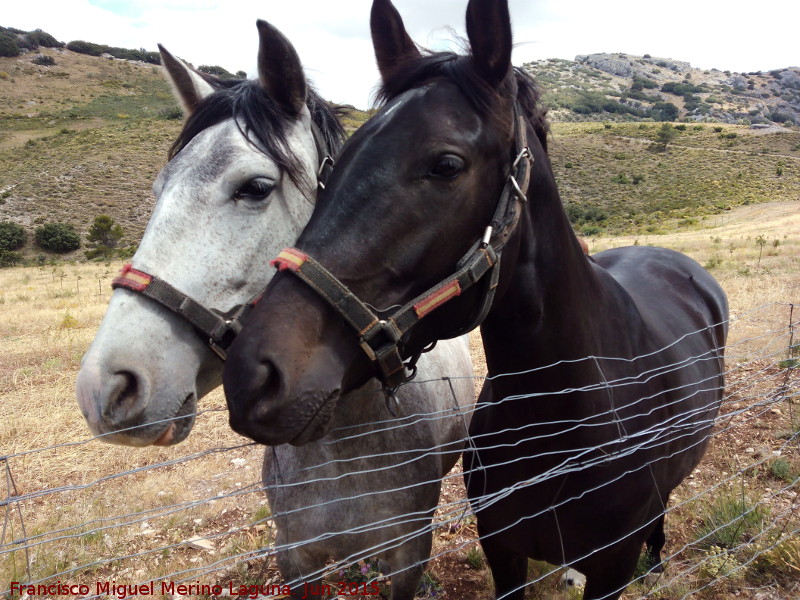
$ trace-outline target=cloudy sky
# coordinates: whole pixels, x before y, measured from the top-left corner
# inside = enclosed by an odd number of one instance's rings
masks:
[[[370,106],[371,94],[378,77],[369,36],[368,18],[371,0],[20,0],[5,2],[0,15],[0,25],[28,30],[40,28],[64,42],[78,39],[115,46],[156,50],[157,42],[193,64],[220,65],[233,72],[243,70],[254,76],[257,47],[256,18],[264,18],[279,28],[295,45],[308,73],[324,97],[363,108]],[[690,61],[692,66],[744,72],[800,65],[800,46],[796,30],[800,21],[800,3],[796,0],[766,0],[756,3],[737,0],[606,0],[509,0],[514,30],[514,64],[545,58],[573,58],[578,54],[598,52],[622,52],[666,57]],[[413,38],[419,44],[436,49],[453,48],[453,39],[462,35],[466,0],[394,0]]]

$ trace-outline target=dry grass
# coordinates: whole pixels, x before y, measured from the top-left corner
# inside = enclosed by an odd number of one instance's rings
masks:
[[[1,496],[32,494],[30,498],[0,508],[6,526],[0,549],[0,590],[30,574],[34,581],[58,574],[62,580],[78,583],[112,580],[129,583],[167,577],[172,580],[199,578],[205,583],[232,580],[238,584],[280,579],[273,567],[260,562],[211,564],[270,544],[272,530],[262,519],[269,514],[262,493],[229,494],[258,487],[262,451],[253,445],[153,468],[148,467],[215,449],[238,446],[248,442],[229,430],[222,395],[218,390],[201,402],[202,413],[189,440],[176,447],[131,450],[90,441],[74,397],[74,383],[81,357],[90,344],[110,296],[109,281],[120,265],[95,263],[0,269],[0,447],[7,458],[0,467],[14,477],[14,487],[0,487]],[[710,218],[690,229],[663,236],[589,239],[592,251],[626,243],[657,244],[683,250],[705,264],[720,254],[723,259],[711,269],[729,292],[733,314],[754,331],[767,325],[745,315],[764,303],[798,301],[799,218],[793,202],[751,206],[726,213],[723,221]],[[739,423],[729,441],[713,443],[709,459],[676,496],[684,499],[696,485],[710,485],[721,472],[730,472],[750,446],[779,447],[775,432],[794,426],[785,409],[783,414],[768,414]],[[433,572],[442,582],[448,598],[488,598],[487,570],[468,567],[467,549],[432,562]],[[693,537],[699,525],[698,508],[689,506],[669,522],[672,551]],[[791,544],[767,551],[757,564],[768,571],[792,560],[797,548]],[[777,485],[764,467],[745,476],[754,491]],[[730,582],[709,587],[700,598],[723,598],[746,584]],[[437,549],[475,533],[471,524],[462,531],[437,533]],[[674,560],[671,573],[697,560],[701,550],[687,550]],[[781,240],[776,250],[766,246],[759,265],[756,236]],[[195,535],[210,536],[211,548],[203,549],[184,543]],[[12,541],[26,537],[36,544],[27,553]],[[638,599],[651,588],[636,587],[625,597]],[[568,598],[553,582],[549,598]],[[474,336],[476,364],[481,371],[479,340]],[[800,466],[796,454],[785,453],[792,465]],[[671,583],[672,595],[686,580]],[[688,580],[695,586],[702,574]],[[447,493],[464,494],[460,487]]]
[[[236,498],[208,499],[245,489],[260,479],[261,451],[254,445],[154,469],[147,467],[218,448],[239,446],[249,443],[228,428],[224,399],[219,390],[204,399],[196,430],[185,444],[171,448],[128,449],[91,441],[75,399],[74,384],[81,358],[91,342],[110,297],[109,278],[121,265],[83,264],[41,268],[0,269],[0,355],[0,449],[9,459],[0,466],[13,476],[15,486],[10,490],[3,472],[2,498],[63,488],[2,509],[8,529],[0,543],[0,587],[6,589],[9,582],[24,579],[26,558],[22,550],[12,552],[11,540],[46,535],[38,540],[67,536],[30,549],[32,579],[37,580],[84,565],[159,548],[166,548],[130,561],[121,560],[119,569],[100,564],[65,577],[74,583],[88,583],[127,576],[147,579],[184,570],[203,559],[218,557],[229,544],[240,548],[266,539],[263,524],[249,529],[248,524],[265,511],[263,494],[249,494]],[[225,534],[233,523],[244,530],[214,539],[214,554],[181,544],[193,536]],[[175,513],[163,507],[189,505]],[[103,479],[126,471],[119,479]],[[104,523],[89,523],[98,519],[110,519]],[[61,535],[47,533],[67,529]]]

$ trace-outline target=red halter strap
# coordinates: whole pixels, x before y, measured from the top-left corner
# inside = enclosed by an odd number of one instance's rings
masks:
[[[526,127],[520,108],[514,105],[514,158],[506,183],[498,201],[491,223],[487,228],[482,239],[477,241],[457,264],[453,274],[383,319],[376,314],[320,263],[298,248],[286,248],[270,264],[281,271],[288,271],[306,283],[346,320],[357,332],[360,346],[376,367],[384,389],[391,391],[414,376],[413,367],[419,355],[411,357],[408,366],[412,372],[410,377],[406,375],[406,364],[403,360],[401,338],[418,322],[433,311],[479,282],[484,280],[485,288],[476,314],[469,324],[445,337],[457,337],[479,325],[488,314],[498,282],[500,254],[515,228],[521,213],[521,205],[525,202],[534,158],[527,146]]]
[[[188,321],[208,342],[209,346],[223,361],[226,357],[226,352],[241,329],[240,320],[253,308],[261,293],[244,305],[237,306],[228,313],[222,313],[213,309],[208,309],[187,295],[181,292],[165,281],[135,268],[130,264],[126,264],[111,284],[114,289],[123,288],[140,294],[154,301]]]

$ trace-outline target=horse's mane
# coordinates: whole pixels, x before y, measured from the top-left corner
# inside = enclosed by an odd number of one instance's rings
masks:
[[[287,143],[287,116],[267,95],[257,81],[247,80],[214,80],[215,92],[204,98],[186,121],[182,130],[169,151],[169,159],[173,158],[196,136],[204,130],[233,117],[245,137],[274,161],[296,186],[302,185],[304,178],[302,165]],[[306,103],[309,109],[313,123],[318,127],[331,153],[335,156],[344,141],[345,133],[339,119],[339,111],[326,101],[309,85]]]
[[[489,85],[474,68],[471,55],[459,55],[452,52],[428,52],[403,61],[395,68],[388,79],[383,81],[376,95],[379,102],[386,102],[413,88],[418,87],[435,78],[443,77],[453,81],[481,116],[492,117],[501,93]],[[541,93],[537,84],[531,75],[521,68],[514,68],[516,87],[516,97],[526,117],[532,125],[545,150],[547,149],[547,136],[549,125],[546,119],[547,110],[540,102]]]

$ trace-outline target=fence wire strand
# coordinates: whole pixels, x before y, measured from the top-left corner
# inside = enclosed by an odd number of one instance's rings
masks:
[[[673,400],[656,408],[672,410],[668,418],[638,430],[627,425],[656,411],[647,407],[654,396],[637,396],[635,401],[620,404],[614,390],[642,385],[698,362],[719,359],[713,352],[613,379],[603,365],[655,357],[656,352],[631,359],[591,356],[538,369],[582,363],[594,365],[598,382],[554,392],[522,394],[497,401],[510,402],[606,391],[610,409],[601,416],[536,423],[512,423],[502,432],[514,435],[512,443],[489,444],[495,434],[469,437],[466,417],[455,401],[455,375],[445,379],[455,402],[444,409],[337,428],[322,444],[335,453],[337,444],[359,443],[387,433],[402,434],[453,419],[463,435],[449,445],[366,453],[356,456],[338,456],[290,469],[273,449],[270,454],[276,475],[268,481],[237,483],[238,488],[224,493],[195,493],[192,498],[115,514],[95,514],[63,524],[55,517],[31,530],[32,514],[64,514],[62,507],[79,503],[99,503],[102,497],[134,490],[138,480],[194,463],[201,466],[213,458],[258,450],[254,443],[225,444],[127,470],[106,473],[83,483],[59,484],[57,474],[51,486],[19,492],[13,475],[32,454],[50,456],[56,465],[69,449],[101,443],[96,437],[1,455],[6,491],[0,498],[3,515],[0,537],[0,595],[11,595],[11,581],[33,586],[59,581],[124,581],[132,585],[163,582],[231,582],[249,569],[284,585],[300,585],[301,580],[281,581],[274,560],[280,552],[292,556],[308,546],[400,527],[403,533],[323,564],[303,578],[320,578],[364,563],[432,531],[443,538],[435,545],[431,560],[462,554],[476,546],[473,507],[488,508],[527,486],[618,461],[629,461],[647,451],[652,457],[623,469],[618,475],[576,495],[560,498],[543,510],[519,516],[508,528],[541,516],[637,472],[674,456],[674,442],[708,431],[696,444],[721,445],[723,456],[732,450],[737,432],[758,430],[777,415],[787,427],[764,452],[727,456],[737,467],[709,479],[692,476],[679,487],[666,511],[668,541],[665,573],[637,575],[635,597],[656,597],[667,592],[683,600],[718,585],[724,589],[751,571],[795,555],[797,562],[787,567],[800,573],[800,512],[798,501],[800,466],[800,422],[796,421],[798,349],[794,338],[794,304],[767,305],[732,318],[732,328],[768,320],[757,332],[726,347],[726,386],[721,412],[711,419],[712,404],[681,410],[681,404],[720,385],[714,378],[659,392],[672,394]],[[412,468],[428,457],[450,457],[463,447],[502,448],[608,426],[615,427],[618,437],[596,445],[510,458],[508,462],[451,471],[442,481],[446,492],[431,523],[427,509],[400,515],[361,515],[363,524],[341,531],[332,523],[329,531],[306,539],[277,543],[277,528],[313,519],[319,510],[365,500],[377,502],[438,484],[439,478],[426,477],[377,490],[358,491],[360,481],[379,479]],[[473,474],[537,459],[546,459],[551,468],[502,490],[467,500],[459,483]],[[172,528],[184,531],[189,523],[206,520],[217,504],[240,515],[226,525],[204,530],[190,540],[202,548],[178,569],[147,571],[143,564],[158,563],[171,554],[187,554],[187,540],[172,536]],[[146,547],[118,553],[120,543],[108,542],[106,555],[90,556],[74,550],[96,540],[133,538],[144,529],[155,531]],[[709,527],[711,513],[721,498],[740,497],[742,511]],[[701,530],[670,544],[670,519],[693,519]],[[297,500],[305,486],[333,486],[342,492],[337,498]],[[734,528],[747,529],[751,520],[759,525],[723,548],[713,542]],[[780,479],[763,477],[785,455],[793,458]],[[203,427],[202,418],[221,409],[207,409],[181,418],[198,418],[195,428]],[[264,508],[266,491],[279,500],[274,507]],[[421,565],[417,563],[387,571],[382,578]],[[608,547],[636,532],[624,530]],[[525,583],[526,588],[549,576],[545,573]],[[421,380],[408,384],[424,386],[441,380]],[[475,403],[474,412],[485,410],[491,403]],[[704,331],[689,333],[670,347]],[[48,555],[63,556],[54,563],[43,558]],[[246,506],[256,515],[246,516],[239,507]],[[504,372],[493,379],[521,374]],[[637,528],[652,527],[655,519]],[[604,550],[596,547],[587,556]]]

